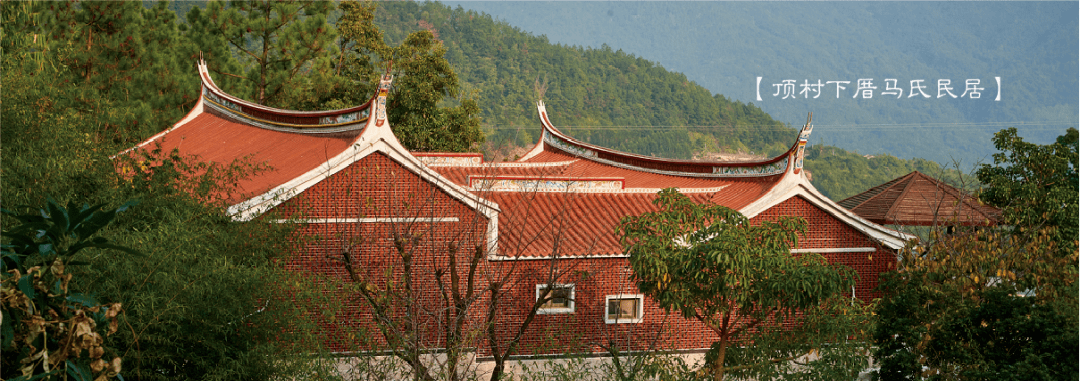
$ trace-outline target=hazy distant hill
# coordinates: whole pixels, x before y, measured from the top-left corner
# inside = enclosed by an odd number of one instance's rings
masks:
[[[565,2],[447,2],[484,12],[530,32],[548,37],[552,43],[598,47],[603,44],[658,63],[721,95],[756,105],[781,122],[799,124],[811,110],[815,116],[814,139],[866,154],[889,153],[903,158],[922,157],[944,162],[956,157],[969,164],[994,152],[989,137],[1003,127],[1017,126],[1023,135],[1037,142],[1049,142],[1070,126],[1077,126],[1078,82],[1078,2]],[[850,81],[837,100],[834,86],[826,86],[818,99],[780,99],[772,85],[786,79],[817,81]],[[902,98],[875,95],[870,99],[852,99],[859,78],[872,78],[879,91],[885,88],[884,78],[897,78]],[[937,79],[951,79],[954,95],[962,95],[965,79],[980,79],[981,99],[937,98]],[[932,98],[908,98],[910,80],[923,79]],[[1002,77],[1001,102],[993,101],[998,91],[994,77]],[[760,89],[762,101],[756,101],[758,76],[763,77]]]
[[[735,148],[769,156],[786,149],[795,141],[795,130],[779,123],[756,107],[731,100],[720,94],[712,94],[680,73],[669,71],[648,60],[605,46],[596,49],[553,45],[545,37],[533,35],[482,13],[449,8],[439,3],[381,2],[375,21],[392,41],[402,39],[407,32],[424,27],[435,31],[448,47],[447,55],[465,86],[477,94],[483,113],[483,124],[494,132],[488,139],[500,144],[511,142],[528,147],[535,143],[539,129],[533,104],[537,96],[534,86],[537,79],[547,78],[545,97],[554,123],[576,138],[620,150],[665,157],[688,157],[693,153],[720,147],[730,150]],[[816,145],[808,151],[807,169],[812,173],[815,186],[829,197],[839,200],[915,170],[938,176],[938,164],[921,159],[903,160],[887,155],[871,158],[833,147]]]
[[[432,29],[447,48],[447,56],[467,92],[475,94],[482,109],[482,124],[490,133],[488,139],[498,145],[510,143],[530,147],[537,141],[539,131],[535,103],[541,97],[547,103],[553,123],[576,138],[595,144],[640,154],[687,159],[700,152],[734,151],[770,155],[785,151],[795,139],[795,130],[775,120],[758,108],[714,93],[689,80],[684,74],[667,70],[648,60],[606,47],[592,49],[551,44],[545,37],[534,35],[475,11],[453,10],[441,3],[385,2],[380,4],[374,19],[392,43],[403,39],[407,33],[422,28]]]

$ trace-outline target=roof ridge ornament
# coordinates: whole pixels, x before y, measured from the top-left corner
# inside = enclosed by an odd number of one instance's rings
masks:
[[[805,147],[808,141],[808,139],[813,129],[812,120],[812,112],[809,112],[806,123],[800,132],[797,144],[797,149],[795,155],[793,169],[793,174],[800,174],[804,163]]]
[[[810,112],[806,123],[800,133],[799,137],[800,141],[806,141],[811,133],[813,128],[812,121],[812,112]]]
[[[386,98],[392,83],[393,77],[390,73],[390,66],[392,63],[391,61],[387,66],[386,72],[380,81],[378,89],[376,104],[376,114],[375,127],[382,127],[386,121]]]

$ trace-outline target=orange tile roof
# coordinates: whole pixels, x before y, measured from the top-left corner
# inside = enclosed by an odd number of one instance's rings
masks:
[[[265,164],[272,170],[262,172],[239,182],[241,192],[248,197],[266,192],[320,166],[328,159],[344,151],[354,139],[358,131],[328,135],[313,135],[276,131],[236,122],[208,112],[203,112],[187,122],[147,142],[146,147],[158,145],[167,152],[177,148],[183,156],[194,155],[201,161],[211,162],[227,165],[239,160],[255,164]],[[233,203],[243,200],[226,200]]]
[[[635,215],[657,210],[652,202],[657,196],[653,193],[587,193],[561,192],[489,192],[482,196],[499,204],[502,211],[499,216],[499,241],[498,254],[502,257],[545,257],[556,253],[561,256],[622,255],[623,249],[616,239],[615,230],[623,217]],[[768,189],[768,183],[754,180],[737,182],[717,193],[693,193],[687,195],[696,202],[710,201],[737,209],[756,199]]]
[[[434,166],[430,167],[444,177],[498,204],[502,211],[499,217],[499,255],[505,257],[539,257],[551,255],[557,247],[560,255],[617,255],[622,253],[622,246],[616,241],[615,228],[623,217],[657,210],[653,203],[659,188],[678,187],[697,202],[711,202],[738,210],[765,195],[784,175],[776,175],[763,177],[689,177],[643,172],[546,152],[525,163],[495,164],[472,166]],[[514,191],[495,190],[473,187],[468,179],[485,178],[512,178],[559,181],[569,180],[583,182],[591,179],[622,180],[623,189],[611,189],[572,191],[545,191],[526,188]],[[539,167],[545,159],[557,165]]]
[[[527,160],[517,163],[489,163],[477,166],[434,166],[430,167],[445,177],[462,186],[469,186],[468,177],[473,176],[498,177],[509,176],[532,177],[539,179],[558,179],[569,178],[584,179],[599,178],[610,179],[614,178],[623,180],[626,188],[655,188],[659,189],[671,187],[688,188],[710,188],[724,186],[744,180],[754,182],[775,183],[784,174],[755,177],[692,177],[661,173],[645,172],[574,157],[558,151],[545,151]]]
[[[623,217],[658,210],[652,203],[660,189],[675,187],[697,202],[710,202],[739,210],[761,199],[787,176],[799,176],[792,169],[796,151],[810,130],[809,122],[798,140],[787,152],[774,158],[753,162],[711,162],[662,159],[620,152],[578,141],[560,132],[548,121],[545,107],[541,102],[538,106],[543,135],[538,143],[525,157],[514,163],[486,163],[455,160],[455,154],[446,154],[445,160],[433,160],[428,166],[445,178],[499,205],[499,255],[506,257],[534,257],[550,255],[556,250],[561,255],[621,255],[622,249],[615,237],[615,229]],[[444,154],[424,154],[429,160]]]

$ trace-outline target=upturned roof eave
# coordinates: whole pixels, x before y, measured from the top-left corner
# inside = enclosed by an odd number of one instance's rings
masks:
[[[769,159],[753,161],[700,161],[668,159],[623,152],[582,142],[563,133],[551,123],[544,103],[540,100],[536,105],[543,132],[536,145],[528,153],[517,161],[528,161],[553,144],[546,138],[550,135],[571,146],[563,148],[555,146],[553,148],[571,155],[598,162],[600,154],[611,159],[616,165],[630,167],[643,171],[695,177],[765,177],[790,172],[796,158],[795,152],[799,149],[801,143],[806,144],[802,135],[808,135],[812,128],[808,122],[800,136],[788,150],[781,154]],[[684,166],[701,169],[695,172],[683,171],[662,171],[629,163],[626,161],[640,161],[665,165]],[[760,168],[771,166],[776,166],[774,170],[753,174],[742,174],[736,175],[726,174],[720,169],[731,168],[733,173],[745,168]],[[777,165],[786,160],[782,168]]]

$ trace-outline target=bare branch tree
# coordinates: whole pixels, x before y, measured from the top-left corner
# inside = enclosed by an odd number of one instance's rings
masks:
[[[342,288],[351,293],[354,316],[343,316],[333,329],[345,332],[349,347],[367,358],[391,356],[405,366],[397,374],[417,380],[463,380],[478,377],[477,355],[488,351],[496,364],[489,377],[496,381],[506,372],[506,361],[515,354],[545,304],[567,297],[554,291],[580,271],[582,252],[591,253],[591,247],[574,247],[574,258],[564,253],[563,236],[572,225],[565,214],[576,196],[572,191],[556,194],[533,191],[519,192],[521,202],[504,206],[502,228],[519,229],[512,240],[488,241],[490,218],[484,214],[488,207],[477,201],[469,204],[453,197],[430,179],[423,178],[386,155],[375,152],[304,192],[314,196],[295,202],[297,210],[319,218],[305,219],[317,237],[307,250],[321,253],[332,262],[330,270],[349,283]],[[557,209],[539,212],[539,203],[557,201]],[[529,288],[536,287],[536,299],[523,300],[520,296]],[[551,244],[547,252],[539,255],[535,249],[542,242]],[[494,195],[490,189],[472,192],[479,197]]]

